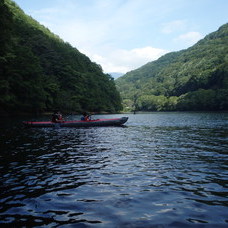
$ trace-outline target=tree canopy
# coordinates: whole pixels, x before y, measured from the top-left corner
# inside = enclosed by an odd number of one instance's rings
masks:
[[[111,112],[115,112],[122,109],[120,94],[116,89],[114,79],[109,75],[103,73],[101,66],[93,62],[86,56],[51,32],[32,18],[24,13],[17,5],[16,3],[10,0],[1,0],[0,3],[0,66],[0,103],[1,109],[10,112],[20,111],[27,112],[39,112],[52,110],[57,108],[66,111],[74,111],[78,112],[83,110],[100,112],[102,111]]]
[[[157,111],[188,110],[228,110],[228,28],[228,24],[225,24],[216,31],[208,35],[193,46],[185,50],[177,52],[172,52],[165,55],[160,58],[124,75],[116,80],[117,87],[120,92],[123,99],[125,109],[132,110]]]

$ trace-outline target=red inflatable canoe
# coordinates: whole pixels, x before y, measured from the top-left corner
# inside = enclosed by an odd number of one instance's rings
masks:
[[[85,127],[110,126],[120,126],[127,122],[128,118],[129,117],[120,117],[122,118],[108,119],[100,119],[85,121],[64,121],[60,123],[56,123],[49,121],[41,122],[25,121],[22,123],[26,126],[31,127]]]

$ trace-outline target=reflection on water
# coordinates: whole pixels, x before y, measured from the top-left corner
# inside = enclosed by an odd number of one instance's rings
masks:
[[[125,128],[120,127],[82,128],[43,129],[22,128],[18,121],[11,119],[2,123],[0,149],[0,223],[17,226],[60,226],[67,225],[89,227],[121,227],[125,226],[136,227],[149,227],[154,224],[168,224],[175,227],[181,227],[193,224],[213,224],[228,225],[228,181],[228,145],[227,141],[228,113],[153,113],[147,114],[128,115],[129,119]],[[79,118],[75,116],[71,118]]]

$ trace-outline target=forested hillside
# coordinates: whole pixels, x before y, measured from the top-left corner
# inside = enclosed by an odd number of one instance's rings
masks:
[[[168,111],[173,110],[228,110],[228,24],[224,24],[218,31],[210,34],[193,46],[185,50],[169,53],[163,56],[156,61],[150,62],[138,69],[130,72],[115,81],[123,99],[125,108],[129,110],[160,111],[164,110]]]
[[[1,111],[10,112],[39,112],[52,110],[57,108],[63,111],[80,111],[84,110],[91,111],[101,111],[114,112],[122,109],[119,92],[117,92],[113,78],[107,74],[104,74],[100,66],[95,63],[91,62],[89,58],[78,51],[69,44],[63,42],[60,38],[49,31],[49,30],[27,15],[11,0],[0,0],[0,103]]]

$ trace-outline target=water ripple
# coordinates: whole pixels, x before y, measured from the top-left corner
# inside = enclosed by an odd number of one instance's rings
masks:
[[[228,160],[227,155],[228,147],[227,138],[228,122],[227,114],[189,113],[159,113],[153,114],[131,115],[126,128],[116,128],[110,127],[82,129],[21,129],[18,135],[19,126],[0,132],[2,140],[0,158],[0,204],[0,223],[15,226],[51,226],[78,225],[86,227],[121,227],[125,226],[140,227],[150,227],[154,224],[168,224],[175,227],[181,227],[193,224],[212,224],[227,225],[228,203]]]

